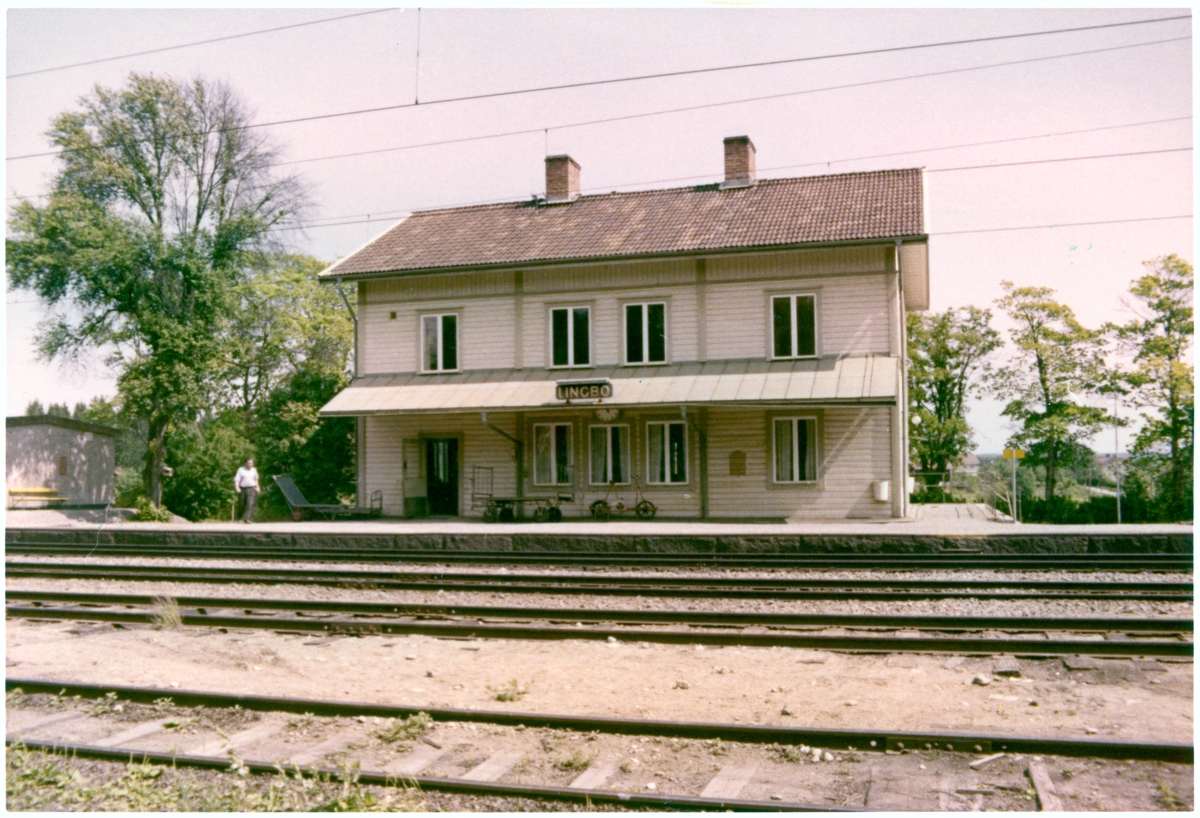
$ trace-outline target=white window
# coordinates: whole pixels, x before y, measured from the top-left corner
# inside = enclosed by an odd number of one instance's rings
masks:
[[[535,454],[534,481],[535,485],[562,485],[571,483],[571,424],[536,424],[534,428]]]
[[[648,482],[652,484],[681,484],[687,482],[687,431],[685,422],[657,422],[647,424],[647,466]]]
[[[814,418],[801,418],[775,418],[774,423],[774,480],[778,483],[790,483],[811,482],[816,480],[816,422]]]
[[[772,304],[773,337],[772,358],[812,357],[816,355],[816,322],[815,295],[800,295],[778,296],[771,298]]]
[[[457,370],[457,314],[441,314],[439,315],[426,315],[422,317],[422,342],[424,371],[432,372]]]
[[[590,308],[585,306],[579,307],[557,308],[551,310],[551,331],[552,365],[556,367],[574,367],[590,365]]]
[[[629,483],[629,442],[628,425],[598,425],[590,427],[590,481],[592,485],[623,484]]]
[[[630,364],[641,363],[661,363],[666,361],[666,304],[661,303],[625,304],[625,361]]]

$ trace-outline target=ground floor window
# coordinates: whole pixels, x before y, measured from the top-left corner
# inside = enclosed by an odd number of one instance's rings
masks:
[[[590,427],[590,480],[593,485],[614,484],[625,484],[629,482],[629,427],[624,425],[598,425]]]
[[[774,482],[787,483],[816,481],[816,423],[814,418],[777,418],[774,422]]]
[[[648,482],[652,484],[674,484],[687,482],[687,445],[686,424],[682,422],[656,422],[647,424],[647,432]]]
[[[535,448],[535,458],[534,481],[536,485],[562,485],[571,483],[570,466],[571,461],[570,424],[536,424],[534,428]]]

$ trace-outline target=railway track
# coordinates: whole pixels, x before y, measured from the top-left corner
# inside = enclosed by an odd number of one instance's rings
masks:
[[[1011,653],[1026,655],[1193,656],[1192,621],[1166,618],[984,617],[738,613],[679,611],[602,611],[476,606],[405,605],[343,602],[186,597],[175,600],[182,625],[215,628],[332,634],[418,634],[437,637],[544,640],[586,639],[684,644],[737,645],[882,652]],[[17,591],[7,593],[6,616],[30,619],[152,624],[162,616],[155,598],[146,596],[59,592]]]
[[[1009,554],[949,549],[927,553],[828,553],[748,554],[708,552],[664,553],[621,551],[613,552],[398,549],[384,546],[370,548],[352,547],[265,546],[257,543],[230,545],[179,545],[164,543],[123,543],[8,540],[6,547],[7,554],[75,556],[110,556],[351,562],[597,566],[648,566],[822,569],[841,568],[909,569],[954,568],[1050,570],[1192,571],[1193,557],[1190,553]]]
[[[1029,784],[1020,778],[1023,756],[1123,760],[1117,774],[1191,777],[1194,751],[1191,745],[966,733],[921,733],[624,719],[241,695],[172,689],[65,683],[43,679],[9,678],[8,745],[121,762],[134,758],[158,764],[229,770],[231,749],[250,773],[277,774],[281,762],[331,776],[357,761],[360,783],[385,785],[412,782],[425,792],[452,792],[657,809],[796,811],[878,807],[885,774],[934,767],[935,781],[975,795],[1025,791]],[[397,720],[425,719],[405,753],[378,740]],[[985,784],[977,771],[991,765]],[[225,731],[208,728],[227,718]],[[813,793],[834,793],[838,798],[813,797]],[[1125,762],[1147,765],[1144,771]]]
[[[450,572],[392,572],[330,568],[325,569],[245,568],[79,563],[50,563],[7,560],[4,568],[9,578],[84,579],[225,584],[293,584],[383,590],[461,591],[476,592],[754,599],[771,598],[779,600],[842,599],[886,601],[939,598],[1004,599],[1061,599],[1185,602],[1193,600],[1193,584],[1180,582],[1103,581],[987,580],[810,579],[717,577],[566,575]]]

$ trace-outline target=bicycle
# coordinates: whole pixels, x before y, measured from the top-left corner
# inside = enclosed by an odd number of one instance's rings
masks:
[[[656,505],[644,497],[639,478],[635,475],[632,480],[635,491],[635,500],[632,506],[626,506],[617,491],[615,484],[611,482],[604,498],[593,502],[590,507],[591,514],[596,520],[604,521],[631,511],[640,519],[645,520],[651,519],[656,515],[657,509]],[[615,498],[615,503],[608,502],[610,497]]]

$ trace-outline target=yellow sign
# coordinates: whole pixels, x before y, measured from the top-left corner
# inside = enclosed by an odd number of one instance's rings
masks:
[[[1025,455],[1025,451],[1021,449],[1005,449],[1003,453],[1003,458],[1008,459],[1024,459]]]

